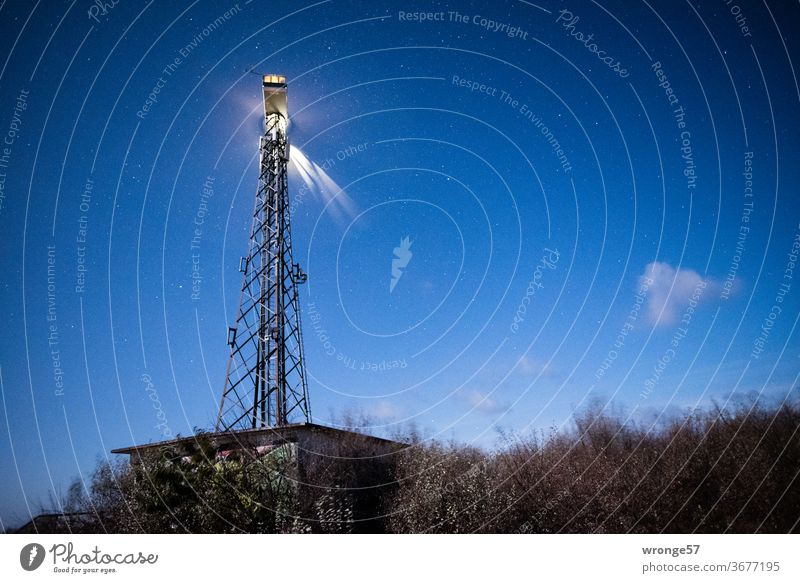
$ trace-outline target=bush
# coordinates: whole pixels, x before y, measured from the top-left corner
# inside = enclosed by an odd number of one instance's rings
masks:
[[[423,440],[415,429],[400,437],[408,446],[389,457],[370,450],[355,434],[298,463],[290,448],[279,448],[264,456],[237,455],[219,461],[200,435],[201,448],[189,459],[169,449],[133,465],[101,463],[86,488],[77,481],[66,496],[64,520],[35,524],[40,531],[119,532],[337,532],[462,533],[477,532],[538,533],[637,532],[780,533],[797,532],[800,519],[800,408],[794,403],[771,408],[750,401],[732,410],[718,407],[671,420],[657,427],[628,423],[596,406],[578,414],[571,430],[506,439],[498,450],[490,453],[464,445]]]

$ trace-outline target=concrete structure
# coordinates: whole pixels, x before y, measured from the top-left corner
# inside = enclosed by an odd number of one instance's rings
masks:
[[[406,445],[397,442],[372,436],[311,423],[300,423],[268,428],[264,428],[227,432],[207,433],[165,441],[114,449],[112,453],[129,455],[131,463],[135,463],[143,457],[165,451],[171,451],[177,455],[190,456],[198,452],[202,445],[209,444],[218,458],[224,458],[234,454],[250,455],[254,457],[267,454],[279,447],[288,448],[302,469],[317,458],[335,455],[345,449],[358,453],[357,459],[363,460],[370,459],[390,458]]]
[[[309,505],[302,514],[312,518],[309,523],[312,532],[326,532],[326,525],[334,523],[350,532],[373,533],[386,532],[384,501],[396,486],[395,471],[399,452],[407,446],[390,440],[310,423],[302,423],[276,427],[201,434],[194,436],[112,450],[115,454],[127,454],[133,466],[158,458],[183,461],[187,465],[209,459],[223,463],[227,460],[240,460],[246,463],[261,459],[273,464],[280,479]],[[348,516],[345,520],[326,521],[324,511],[321,516],[318,504],[341,512],[335,516]]]

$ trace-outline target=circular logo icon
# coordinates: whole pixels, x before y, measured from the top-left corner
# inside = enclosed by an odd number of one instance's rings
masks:
[[[33,571],[40,567],[45,558],[45,550],[43,546],[37,543],[30,543],[23,547],[20,553],[20,563],[23,569],[27,571]]]

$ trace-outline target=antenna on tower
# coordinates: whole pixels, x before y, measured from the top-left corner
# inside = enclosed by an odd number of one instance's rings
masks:
[[[305,282],[308,277],[293,260],[289,208],[287,165],[290,159],[287,135],[288,115],[287,83],[284,76],[277,75],[262,75],[265,121],[265,133],[260,139],[260,174],[253,215],[248,254],[240,263],[243,280],[239,307],[235,324],[228,331],[230,355],[216,426],[218,432],[283,426],[295,422],[310,422],[311,416],[306,379],[297,286]]]

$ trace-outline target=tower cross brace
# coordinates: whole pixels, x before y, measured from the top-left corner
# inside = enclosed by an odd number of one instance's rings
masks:
[[[282,426],[296,422],[310,422],[311,417],[305,369],[298,294],[298,285],[306,281],[307,276],[293,260],[288,189],[289,146],[286,133],[288,118],[287,85],[283,76],[267,75],[263,77],[265,132],[260,139],[260,170],[247,256],[241,259],[240,270],[243,275],[240,300],[235,325],[228,329],[230,356],[216,426],[217,432]]]

